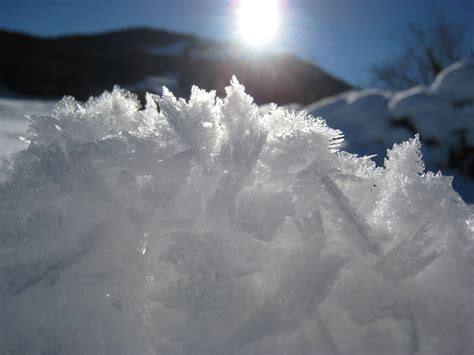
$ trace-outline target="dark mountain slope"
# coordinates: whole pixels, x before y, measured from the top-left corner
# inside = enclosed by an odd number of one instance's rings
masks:
[[[197,37],[152,29],[139,28],[92,35],[80,35],[52,38],[42,38],[0,30],[0,84],[17,93],[50,97],[55,97],[67,94],[83,99],[111,88],[116,84],[133,87],[137,83],[150,77],[171,78],[176,84],[174,88],[180,95],[185,95],[190,91],[191,85],[195,84],[207,89],[217,89],[220,94],[234,73],[259,103],[274,102],[281,104],[292,102],[308,103],[349,89],[349,85],[333,77],[311,63],[303,61],[293,55],[279,54],[254,55],[233,44],[201,40]],[[141,89],[158,90],[155,86]]]

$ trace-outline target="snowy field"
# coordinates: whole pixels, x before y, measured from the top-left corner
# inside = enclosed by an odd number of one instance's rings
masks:
[[[473,354],[474,346],[474,212],[451,187],[451,179],[438,173],[425,172],[418,136],[394,146],[387,154],[383,167],[377,167],[371,160],[341,151],[342,133],[303,113],[273,107],[262,113],[235,79],[222,100],[195,87],[188,103],[165,90],[162,96],[148,96],[145,110],[132,94],[118,89],[82,104],[66,97],[50,114],[31,117],[31,126],[24,138],[32,143],[1,168],[0,194],[0,353],[12,354],[396,354]],[[11,128],[14,137],[22,128]],[[19,120],[11,113],[9,121]],[[2,114],[10,109],[4,104]]]

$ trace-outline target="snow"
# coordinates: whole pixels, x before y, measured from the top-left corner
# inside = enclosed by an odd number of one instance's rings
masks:
[[[0,348],[2,353],[271,354],[471,354],[474,350],[474,212],[451,187],[451,178],[425,171],[419,136],[391,147],[382,168],[366,157],[358,157],[342,150],[342,132],[303,112],[274,106],[261,112],[235,78],[222,98],[194,87],[189,101],[177,98],[166,88],[161,96],[148,95],[144,109],[133,94],[118,88],[82,104],[67,96],[50,112],[32,116],[28,134],[29,146],[13,156],[0,170]],[[344,105],[368,108],[371,101],[386,103],[388,99],[384,93],[373,92],[343,95]]]
[[[302,105],[298,103],[290,103],[279,107],[284,108],[290,111],[300,111],[304,108],[303,105]],[[264,104],[259,106],[259,108],[258,108],[260,113],[263,114],[270,112],[273,108],[275,104],[271,103],[267,104]]]
[[[388,103],[392,94],[381,90],[373,89],[366,89],[358,91],[352,91],[321,100],[308,106],[304,109],[313,115],[324,117],[330,126],[339,128],[344,132],[348,145],[346,149],[351,152],[363,155],[372,154],[376,154],[380,157],[384,156],[388,146],[400,141],[407,139],[412,135],[408,132],[404,132],[390,127],[390,113],[388,107]],[[383,162],[379,158],[379,163]]]
[[[446,96],[450,98],[454,102],[462,103],[467,101],[473,103],[474,99],[474,59],[459,62],[454,64],[445,70],[436,78],[431,87],[430,90],[439,95]]]
[[[453,173],[459,182],[467,177],[462,164],[473,160],[469,156],[469,149],[473,149],[474,139],[474,66],[472,61],[462,61],[452,65],[440,73],[430,87],[416,87],[400,92],[386,92],[374,89],[367,89],[345,93],[334,97],[327,98],[307,106],[304,110],[315,116],[323,116],[330,126],[343,130],[347,139],[346,150],[360,155],[377,154],[376,161],[381,165],[385,151],[395,143],[406,139],[415,133],[419,133],[422,141],[426,143],[423,148],[424,159],[430,169]],[[455,186],[467,201],[474,201],[474,182],[470,184],[460,184]],[[463,163],[453,162],[450,157],[457,154],[462,151]],[[453,164],[458,164],[454,171]],[[469,177],[474,180],[474,176]]]
[[[445,133],[454,133],[446,130],[450,120],[454,117],[454,111],[450,101],[446,98],[430,92],[422,87],[415,87],[415,88],[400,92],[395,94],[390,101],[389,106],[391,114],[395,121],[402,119],[411,119],[417,131],[422,133],[424,137],[434,139],[441,143],[450,136]]]
[[[29,99],[9,98],[0,98],[0,160],[5,158],[16,152],[17,152],[26,147],[27,145],[24,141],[20,140],[20,137],[25,135],[26,128],[28,127],[28,121],[26,116],[33,114],[44,114],[49,113],[56,103],[55,101],[45,101]]]

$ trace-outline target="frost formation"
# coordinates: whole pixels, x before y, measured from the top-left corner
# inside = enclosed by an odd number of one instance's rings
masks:
[[[32,116],[28,135],[29,145],[0,170],[0,353],[203,354],[470,354],[474,353],[474,213],[452,189],[450,178],[424,171],[418,136],[389,150],[383,168],[376,166],[369,157],[358,157],[339,150],[343,133],[328,127],[322,119],[275,107],[262,114],[235,78],[223,99],[195,87],[188,102],[163,89],[163,96],[148,95],[145,109],[131,93],[118,89],[82,104],[66,96],[50,115]]]

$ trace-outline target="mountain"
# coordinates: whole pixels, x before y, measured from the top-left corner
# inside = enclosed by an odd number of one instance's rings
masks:
[[[139,92],[158,89],[162,85],[168,86],[180,95],[188,95],[193,84],[209,90],[216,89],[222,96],[225,86],[233,75],[237,76],[258,103],[274,102],[280,104],[295,102],[304,104],[351,89],[348,84],[332,76],[315,65],[290,54],[253,54],[233,43],[204,40],[194,36],[144,28],[138,28],[91,35],[79,35],[50,38],[42,38],[29,35],[0,30],[0,85],[16,93],[48,97],[57,97],[69,95],[84,99],[110,89],[117,84]]]

